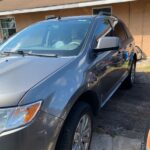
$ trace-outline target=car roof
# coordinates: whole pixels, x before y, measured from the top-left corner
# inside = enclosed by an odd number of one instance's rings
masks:
[[[59,17],[52,16],[52,17],[45,20],[41,21],[37,23],[34,24],[37,24],[51,21],[64,20],[69,20],[84,19],[88,19],[88,18],[93,20],[96,19],[105,19],[106,17],[109,18],[107,17],[114,19],[114,18],[118,20],[118,18],[114,16],[102,15],[84,15],[80,16],[69,16],[65,17],[57,16]]]

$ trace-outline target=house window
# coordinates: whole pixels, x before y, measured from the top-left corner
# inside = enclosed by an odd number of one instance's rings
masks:
[[[14,18],[0,18],[0,42],[4,42],[2,41],[5,40],[9,38],[11,36],[16,33],[16,23]]]
[[[49,15],[45,17],[46,20],[51,19],[55,17],[55,15]]]
[[[102,7],[98,8],[93,8],[93,15],[97,15],[101,12],[105,12],[111,14],[112,14],[112,8],[110,7]]]

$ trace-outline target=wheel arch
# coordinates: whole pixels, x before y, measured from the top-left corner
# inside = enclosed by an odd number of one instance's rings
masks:
[[[129,59],[129,68],[128,68],[130,72],[130,70],[131,66],[134,61],[135,65],[136,67],[137,58],[137,54],[133,52],[132,52]]]
[[[77,98],[77,99],[74,105],[79,102],[82,101],[87,103],[91,106],[92,110],[95,115],[97,114],[100,106],[100,103],[98,97],[96,93],[92,91],[87,91],[83,93]]]
[[[135,62],[136,64],[137,60],[137,54],[135,53],[134,52],[133,59]]]
[[[135,54],[134,52],[133,58],[133,62],[135,66],[136,69],[137,56],[136,52]]]
[[[68,118],[71,113],[72,108],[76,106],[79,102],[83,102],[88,103],[91,107],[93,114],[95,114],[95,116],[98,112],[100,104],[97,94],[93,91],[87,91],[83,93],[76,99],[76,100],[74,104],[72,106],[64,121],[63,126],[61,128],[60,133],[57,140],[56,145],[56,150],[58,150],[58,146],[57,146],[60,142],[64,128],[64,127],[66,124]]]

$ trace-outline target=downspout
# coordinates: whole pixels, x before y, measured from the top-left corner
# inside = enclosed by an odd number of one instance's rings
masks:
[[[131,23],[131,2],[129,2],[129,24],[128,25],[130,30],[131,25],[130,27]]]

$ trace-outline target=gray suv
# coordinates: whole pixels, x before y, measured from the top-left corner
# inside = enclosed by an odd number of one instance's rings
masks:
[[[93,117],[106,103],[123,82],[123,87],[130,88],[134,82],[136,63],[135,44],[132,36],[123,22],[116,17],[112,16],[99,15],[97,16],[60,17],[47,20],[34,24],[18,33],[0,46],[0,134],[0,150],[85,150],[89,149],[92,135]]]

